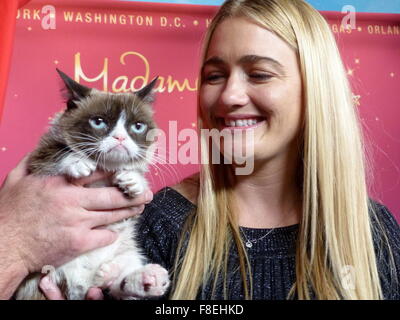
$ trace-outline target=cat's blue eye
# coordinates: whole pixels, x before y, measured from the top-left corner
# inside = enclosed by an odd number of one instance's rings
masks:
[[[147,128],[147,125],[143,123],[139,122],[137,122],[131,125],[131,129],[134,133],[139,134],[140,134],[144,133]]]
[[[103,118],[99,117],[94,117],[90,119],[89,118],[89,122],[91,126],[95,129],[102,130],[100,129],[105,129],[107,128],[107,124],[105,120]]]

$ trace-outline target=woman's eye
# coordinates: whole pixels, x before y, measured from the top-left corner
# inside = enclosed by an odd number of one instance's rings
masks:
[[[263,81],[268,80],[273,77],[272,76],[268,74],[264,73],[252,73],[248,76],[252,79],[256,81]]]
[[[215,74],[210,74],[205,76],[204,79],[204,81],[211,83],[216,82],[223,78],[223,75],[218,73],[213,73]]]
[[[101,117],[94,117],[90,119],[89,120],[89,124],[95,129],[103,129],[107,128],[107,124],[105,120]]]
[[[144,133],[147,128],[147,125],[143,123],[139,122],[137,122],[131,125],[131,129],[134,133],[139,134],[140,134]]]

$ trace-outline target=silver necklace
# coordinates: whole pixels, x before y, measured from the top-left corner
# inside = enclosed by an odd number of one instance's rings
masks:
[[[264,235],[257,239],[249,239],[247,238],[245,233],[241,227],[240,229],[246,241],[245,244],[247,248],[252,248],[255,243],[263,239],[275,230],[275,228],[274,228],[270,230],[265,234]]]

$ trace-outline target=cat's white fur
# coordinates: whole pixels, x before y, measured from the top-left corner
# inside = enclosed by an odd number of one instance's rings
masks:
[[[67,299],[84,299],[89,287],[106,287],[110,289],[110,294],[117,299],[132,299],[153,296],[159,296],[164,294],[169,285],[168,271],[156,264],[146,264],[146,260],[137,245],[133,237],[135,230],[135,219],[129,219],[105,227],[115,232],[119,235],[117,240],[111,245],[91,251],[63,265],[50,274],[51,280],[60,283],[64,278],[68,288]],[[129,156],[134,157],[139,148],[126,131],[125,126],[126,116],[122,113],[113,131],[100,142],[99,148],[109,155],[101,168],[116,171],[112,183],[119,186],[124,192],[131,196],[138,195],[148,188],[144,174],[147,168],[142,160],[139,166],[135,164],[121,166]],[[74,178],[78,178],[90,175],[96,168],[96,164],[91,160],[76,152],[65,157],[58,165],[59,174],[65,174]],[[26,281],[18,290],[16,294],[16,299],[32,299],[39,298],[38,284],[40,279],[39,275]],[[95,186],[107,185],[107,181],[100,184],[96,182]],[[146,155],[150,163],[151,150]],[[57,117],[53,124],[57,122]]]

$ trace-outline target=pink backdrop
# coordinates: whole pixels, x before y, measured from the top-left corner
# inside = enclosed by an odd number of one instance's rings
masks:
[[[140,89],[147,74],[150,81],[157,74],[164,80],[155,105],[157,122],[160,128],[168,132],[168,120],[178,120],[178,130],[185,128],[196,128],[196,82],[201,41],[208,22],[217,8],[205,6],[118,2],[108,0],[78,1],[33,0],[18,12],[15,40],[8,86],[3,114],[0,125],[0,182],[25,154],[34,148],[53,114],[64,107],[59,93],[61,84],[55,71],[56,66],[88,86],[115,91],[129,89],[132,81],[134,89]],[[400,221],[400,128],[398,124],[400,95],[400,15],[386,14],[358,14],[356,29],[350,31],[340,30],[341,13],[324,12],[336,35],[346,65],[363,123],[364,130],[374,159],[374,182],[371,189],[372,197],[387,205]],[[169,164],[153,168],[151,178],[154,190],[182,179],[197,170],[197,165]],[[54,6],[55,12],[51,11],[46,5]]]

